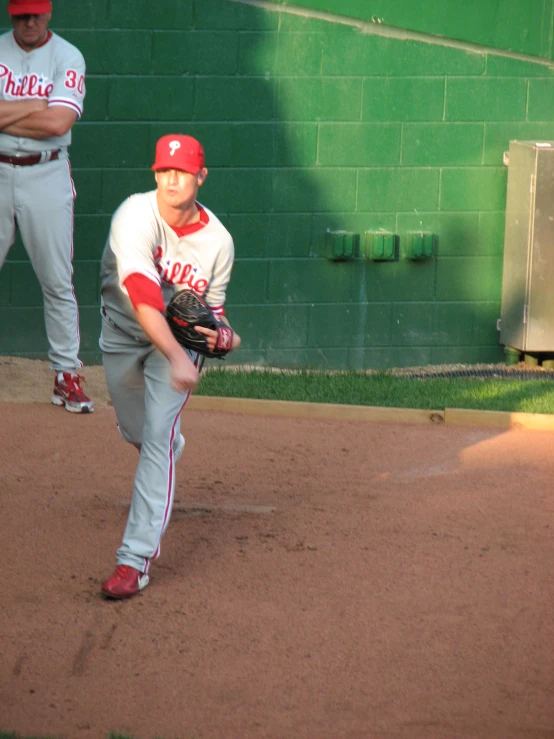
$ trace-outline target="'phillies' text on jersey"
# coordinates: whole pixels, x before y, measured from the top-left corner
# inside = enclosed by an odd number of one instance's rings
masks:
[[[158,245],[155,249],[153,253],[154,262],[157,270],[162,280],[168,284],[183,285],[188,287],[197,293],[203,296],[210,281],[198,274],[199,268],[190,263],[184,263],[169,259],[162,260],[164,254],[162,246]]]

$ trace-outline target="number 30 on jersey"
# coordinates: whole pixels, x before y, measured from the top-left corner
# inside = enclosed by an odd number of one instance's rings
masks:
[[[83,93],[84,85],[84,75],[79,75],[77,71],[73,69],[66,70],[65,81],[65,87],[72,90],[77,90],[81,94]]]

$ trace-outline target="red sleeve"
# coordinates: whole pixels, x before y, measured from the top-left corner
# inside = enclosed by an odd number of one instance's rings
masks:
[[[124,284],[134,309],[136,310],[139,304],[144,304],[149,305],[155,308],[161,312],[165,312],[166,308],[161,289],[159,285],[151,279],[140,273],[133,273],[125,279]]]

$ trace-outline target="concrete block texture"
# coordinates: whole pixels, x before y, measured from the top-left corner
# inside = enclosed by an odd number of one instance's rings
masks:
[[[445,13],[438,0],[415,15],[412,2],[398,2],[371,25],[361,0],[306,0],[302,15],[284,3],[254,5],[226,0],[179,0],[162,9],[148,0],[86,0],[80,4],[57,0],[50,27],[82,50],[87,63],[84,117],[74,125],[71,151],[72,175],[76,186],[74,256],[75,288],[81,311],[81,334],[86,357],[98,358],[99,262],[113,211],[129,194],[155,188],[151,166],[156,139],[171,132],[189,133],[204,142],[209,176],[199,196],[222,220],[235,238],[236,263],[228,293],[227,314],[243,338],[236,362],[338,368],[406,366],[434,361],[502,361],[496,328],[501,288],[507,171],[502,159],[511,139],[554,139],[554,65],[544,24],[548,9],[515,4],[503,17],[495,16],[488,0]],[[28,331],[0,333],[0,353],[35,355],[46,348],[41,311],[41,293],[19,235],[0,273],[0,326],[12,326],[11,311],[28,308]],[[402,242],[412,231],[436,235],[432,258],[380,260],[327,258],[326,233],[358,233],[362,252],[366,232],[395,233]],[[264,318],[254,326],[249,318],[254,309]]]

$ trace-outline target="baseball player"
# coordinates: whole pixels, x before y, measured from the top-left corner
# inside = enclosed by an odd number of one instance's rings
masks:
[[[195,351],[185,349],[175,340],[164,315],[169,300],[176,291],[188,288],[203,296],[216,315],[224,317],[224,301],[234,259],[233,238],[214,214],[197,200],[198,191],[209,173],[204,164],[204,152],[200,143],[190,136],[175,134],[162,137],[157,143],[154,164],[156,190],[131,196],[120,205],[113,217],[102,260],[101,291],[102,330],[100,341],[107,384],[122,437],[140,451],[129,515],[121,546],[117,551],[115,572],[102,584],[103,595],[113,598],[125,598],[136,594],[148,584],[150,562],[160,554],[160,542],[169,521],[173,501],[176,463],[186,442],[180,433],[180,415],[192,391],[199,381],[203,357]],[[209,329],[196,328],[206,336],[210,350],[215,348],[218,333]],[[232,333],[231,350],[239,347],[240,337]]]
[[[17,227],[43,292],[45,322],[52,370],[56,371],[52,402],[72,412],[85,413],[93,411],[93,404],[81,388],[82,377],[75,371],[83,365],[78,358],[79,342],[78,310],[72,283],[73,230],[73,205],[75,194],[68,157],[72,126],[82,113],[85,93],[85,62],[79,50],[48,29],[52,6],[50,0],[11,0],[7,6],[14,30],[0,36],[0,269],[14,241]]]

